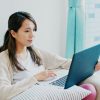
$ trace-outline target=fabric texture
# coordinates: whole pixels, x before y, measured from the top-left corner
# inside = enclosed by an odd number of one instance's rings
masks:
[[[78,86],[74,86],[68,89],[63,89],[60,87],[56,86],[44,85],[46,86],[40,85],[33,85],[32,88],[31,88],[24,92],[20,94],[13,98],[11,99],[14,100],[81,100],[85,97],[91,93],[91,92]]]

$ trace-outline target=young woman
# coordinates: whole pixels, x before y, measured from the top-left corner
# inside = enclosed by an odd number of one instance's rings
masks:
[[[38,81],[45,80],[50,77],[56,76],[54,75],[56,74],[52,71],[46,70],[48,69],[52,69],[60,67],[69,67],[70,63],[70,60],[67,60],[58,56],[50,54],[50,53],[37,49],[34,47],[32,47],[32,43],[36,35],[37,27],[37,25],[35,21],[31,15],[29,13],[25,12],[16,12],[10,16],[8,22],[8,29],[5,35],[4,40],[3,46],[0,47],[0,87],[0,99],[3,100],[7,100],[16,95],[27,89],[38,82]]]
[[[5,35],[4,40],[3,46],[0,47],[0,87],[0,99],[3,100],[9,100],[14,96],[26,90],[34,84],[38,83],[38,81],[46,80],[47,79],[56,75],[53,71],[49,71],[48,69],[55,69],[59,67],[64,68],[69,68],[70,64],[71,61],[60,57],[53,54],[48,53],[38,49],[32,46],[33,41],[36,35],[37,27],[37,25],[35,21],[31,15],[29,13],[25,12],[16,12],[10,16],[8,22],[8,29]]]

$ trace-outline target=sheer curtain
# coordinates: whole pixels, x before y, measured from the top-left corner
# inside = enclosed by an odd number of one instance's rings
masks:
[[[82,1],[84,0],[69,0],[68,3],[68,12],[67,27],[67,39],[66,43],[67,41],[66,46],[66,57],[68,58],[72,58],[72,55],[77,52],[81,50],[82,50],[83,46],[83,40],[84,26],[84,18],[83,16],[84,12],[82,6],[83,2]]]

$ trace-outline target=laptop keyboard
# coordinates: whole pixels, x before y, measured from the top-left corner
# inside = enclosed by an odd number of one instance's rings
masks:
[[[66,75],[62,77],[61,78],[50,83],[48,84],[50,84],[63,87],[65,86],[66,78],[67,80],[67,75]]]

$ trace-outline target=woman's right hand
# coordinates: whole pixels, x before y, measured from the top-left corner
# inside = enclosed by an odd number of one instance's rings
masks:
[[[43,81],[49,78],[49,77],[53,77],[57,75],[53,72],[55,71],[46,70],[44,71],[43,71],[39,73],[34,76],[38,81]]]

